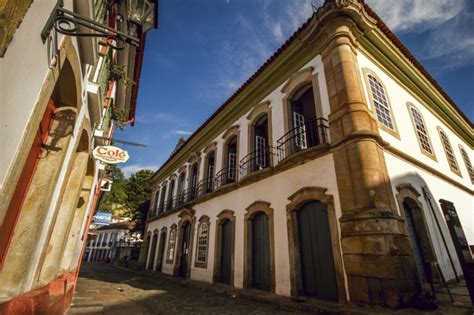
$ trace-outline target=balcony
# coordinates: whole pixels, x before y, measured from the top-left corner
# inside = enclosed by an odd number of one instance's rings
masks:
[[[287,132],[284,136],[277,140],[277,146],[279,162],[284,160],[294,154],[322,144],[328,144],[328,131],[327,120],[323,118],[316,118],[304,123],[304,125],[296,127]]]
[[[278,157],[276,148],[268,146],[256,150],[250,153],[243,158],[240,162],[240,179],[242,179],[254,172],[266,169],[274,166],[275,159]]]
[[[214,191],[214,187],[215,183],[214,184],[214,180],[211,176],[211,178],[207,178],[202,180],[198,182],[197,187],[197,195],[200,196],[210,193]]]
[[[223,169],[216,173],[215,180],[215,189],[217,189],[223,186],[237,182],[237,170],[234,165],[234,167],[227,167]]]

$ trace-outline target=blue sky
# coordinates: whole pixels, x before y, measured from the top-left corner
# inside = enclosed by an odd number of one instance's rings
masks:
[[[159,0],[159,30],[149,31],[140,83],[135,126],[116,133],[115,138],[148,144],[147,148],[125,146],[131,155],[129,161],[121,166],[126,175],[143,168],[155,171],[169,156],[180,136],[187,137],[215,111],[313,12],[309,0]],[[474,98],[471,94],[474,86],[474,0],[366,0],[371,6],[425,67],[470,119],[474,121]],[[321,5],[323,0],[313,0],[314,5]]]

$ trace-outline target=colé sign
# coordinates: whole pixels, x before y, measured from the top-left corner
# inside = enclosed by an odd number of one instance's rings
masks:
[[[93,156],[94,158],[106,163],[111,164],[123,163],[127,161],[129,158],[128,152],[117,147],[113,146],[97,146],[93,151]]]

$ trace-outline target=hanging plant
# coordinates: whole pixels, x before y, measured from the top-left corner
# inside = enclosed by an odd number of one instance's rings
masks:
[[[113,104],[111,111],[112,109],[111,116],[112,120],[114,120],[117,126],[118,127],[122,130],[123,130],[125,122],[127,122],[129,117],[129,110],[122,108],[116,108],[115,104],[114,106]]]
[[[129,86],[134,85],[135,83],[136,82],[128,78],[125,68],[125,66],[121,66],[116,64],[111,63],[109,67],[109,79],[112,80],[119,82],[119,81],[123,83],[124,85]]]

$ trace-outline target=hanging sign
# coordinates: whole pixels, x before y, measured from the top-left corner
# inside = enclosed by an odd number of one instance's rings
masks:
[[[129,158],[128,152],[120,148],[113,146],[97,146],[93,151],[93,157],[96,159],[108,164],[113,164],[122,163],[126,162]]]

